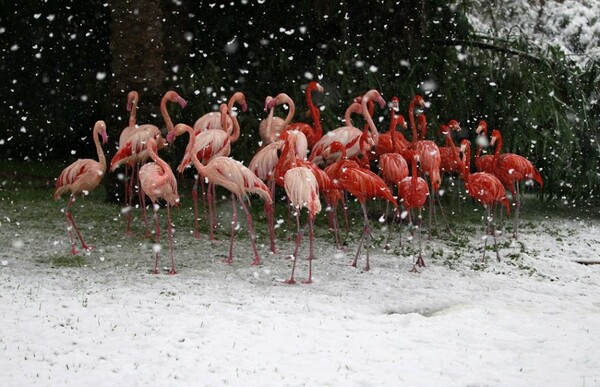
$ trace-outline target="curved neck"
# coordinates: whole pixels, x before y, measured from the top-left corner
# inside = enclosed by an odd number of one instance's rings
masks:
[[[420,115],[418,121],[419,136],[419,140],[424,140],[425,138],[426,133],[427,129],[427,124],[426,119],[424,115]]]
[[[374,92],[370,90],[363,98],[361,103],[362,111],[363,116],[367,122],[367,124],[370,129],[373,139],[375,146],[378,142],[379,134],[377,128],[376,128],[371,116],[372,113],[369,112],[368,105],[368,101],[370,101]]]
[[[352,113],[360,113],[362,108],[360,103],[356,102],[353,102],[346,110],[344,117],[345,123],[345,125],[351,127],[353,126],[351,118]]]
[[[219,110],[220,114],[220,119],[221,129],[226,131],[227,129],[228,105],[222,103],[220,106]]]
[[[283,128],[287,127],[291,121],[295,113],[295,105],[293,101],[290,97],[286,95],[283,95],[279,98],[278,99],[277,104],[288,104],[289,108],[289,110],[283,124]]]
[[[412,144],[416,143],[418,137],[416,124],[415,121],[414,111],[417,100],[415,96],[409,105],[408,113],[409,117],[409,122],[411,127],[412,133]]]
[[[496,161],[500,154],[502,146],[502,137],[498,132],[495,137],[496,137],[496,145],[494,153],[494,161],[495,159]]]
[[[232,111],[227,112],[229,113],[226,112],[225,116],[226,118],[228,113],[231,118],[233,127],[233,130],[229,138],[230,143],[234,143],[235,142],[239,139],[240,135],[240,128],[239,123],[237,119],[238,118],[234,116]],[[223,117],[223,112],[222,115]]]
[[[168,93],[166,93],[163,97],[161,101],[160,110],[167,128],[167,133],[173,131],[173,126],[174,126],[167,109],[167,103],[169,100]]]
[[[464,181],[468,183],[470,176],[470,168],[471,148],[470,143],[467,142],[465,145],[464,157],[465,159],[463,166],[463,177]]]
[[[242,110],[245,111],[247,110],[247,106],[245,96],[242,92],[235,92],[230,99],[227,105],[229,113],[231,114],[232,113],[234,104],[238,104],[242,106]]]
[[[415,186],[418,179],[417,161],[413,156],[413,161],[411,167],[411,176],[413,183]]]
[[[139,97],[137,92],[133,91],[128,94],[128,102],[127,107],[130,112],[130,114],[128,126],[131,127],[135,127],[136,123],[136,118],[137,108]]]
[[[104,173],[106,170],[106,159],[102,147],[99,137],[102,136],[104,140],[106,128],[104,123],[97,123],[94,128],[93,133],[93,139],[96,149],[99,163],[101,164],[101,168]]]

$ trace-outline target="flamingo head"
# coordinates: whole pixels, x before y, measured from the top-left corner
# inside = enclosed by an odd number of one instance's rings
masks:
[[[273,97],[271,96],[267,96],[265,99],[264,107],[264,111],[267,112],[271,111],[270,110],[269,105],[273,99]]]
[[[314,81],[312,81],[308,84],[307,89],[307,90],[309,93],[313,91],[317,91],[321,93],[325,92],[324,91],[324,89],[318,82]]]
[[[501,140],[501,135],[498,129],[494,129],[492,132],[490,139],[490,144],[493,146],[497,141]]]
[[[467,164],[467,154],[470,154],[470,141],[467,139],[463,139],[461,142],[460,146],[460,150],[461,160],[463,163]]]
[[[404,130],[406,130],[408,126],[403,115],[397,115],[395,119],[396,119],[397,124],[401,126]]]
[[[182,107],[180,108],[185,108],[187,104],[187,101],[180,96],[177,92],[173,91],[170,91],[165,94],[166,99],[170,102],[177,103]]]
[[[476,129],[476,133],[479,134],[483,133],[487,135],[487,122],[484,120],[480,120],[480,121],[477,128]]]
[[[334,141],[326,148],[325,149],[322,153],[325,158],[330,158],[331,155],[337,153],[341,153],[343,157],[344,156],[345,156],[346,147],[340,142],[338,141]]]
[[[389,103],[389,107],[395,112],[399,111],[399,101],[398,97],[394,96],[395,97],[392,97]]]
[[[131,91],[128,93],[127,104],[127,111],[130,112],[133,108],[133,104],[137,105],[137,101],[139,98],[139,96],[137,92],[135,91]]]
[[[104,121],[100,120],[96,122],[95,126],[99,127],[99,132],[101,136],[102,142],[102,144],[106,144],[108,140],[106,125]]]
[[[449,128],[455,131],[460,131],[461,129],[460,125],[457,120],[452,119],[454,120],[450,120],[447,125]]]

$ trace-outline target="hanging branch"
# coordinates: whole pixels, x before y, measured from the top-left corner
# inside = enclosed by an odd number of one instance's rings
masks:
[[[466,46],[473,47],[506,53],[511,55],[515,55],[526,59],[537,64],[543,65],[548,63],[545,59],[538,57],[522,51],[503,46],[496,45],[479,41],[465,40],[450,40],[435,39],[427,41],[435,45],[452,46]]]

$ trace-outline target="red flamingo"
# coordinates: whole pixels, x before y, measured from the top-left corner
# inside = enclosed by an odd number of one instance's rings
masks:
[[[312,98],[312,93],[315,92],[324,93],[324,88],[320,84],[315,81],[311,81],[307,87],[305,93],[306,100],[308,108],[308,114],[310,114],[313,121],[313,126],[305,127],[306,131],[303,133],[306,135],[308,142],[308,146],[311,150],[318,140],[320,140],[323,135],[323,132],[320,120],[320,112],[319,108],[314,105]]]
[[[146,143],[149,138],[155,138],[157,142],[157,149],[162,149],[166,144],[159,128],[149,124],[139,125],[137,129],[119,149],[112,158],[109,171],[113,171],[122,164],[126,164],[138,167],[147,161],[148,155]],[[169,133],[173,130],[173,124],[167,109],[167,102],[177,103],[184,109],[187,102],[174,91],[166,92],[161,101],[160,110]],[[144,221],[146,228],[146,236],[150,235],[145,210],[145,197],[139,192]],[[131,222],[131,203],[129,203],[124,212],[127,214],[126,233],[131,234],[130,224]]]
[[[312,261],[314,258],[313,250],[314,228],[314,221],[315,215],[321,211],[321,205],[318,193],[318,183],[316,178],[311,169],[304,166],[291,167],[285,174],[284,179],[284,186],[290,205],[295,208],[297,230],[297,234],[290,278],[285,282],[291,285],[295,283],[294,275],[298,254],[299,246],[303,235],[300,225],[299,215],[302,208],[306,207],[308,211],[309,243],[309,254],[308,258],[309,264],[309,274],[307,279],[302,283],[312,283]]]
[[[488,134],[488,126],[486,121],[480,120],[477,129],[476,127],[478,149],[475,155],[475,164],[476,170],[482,172],[493,173],[494,171],[493,155],[482,155],[483,147],[487,147],[489,145]]]
[[[487,223],[485,243],[484,243],[482,260],[485,260],[487,241],[487,235],[492,235],[494,240],[494,246],[496,253],[497,260],[500,261],[500,257],[498,252],[495,233],[495,229],[493,225],[493,220],[492,209],[498,203],[504,205],[508,215],[510,212],[510,207],[506,195],[506,191],[503,185],[497,177],[492,174],[485,172],[470,173],[470,165],[471,149],[470,142],[465,139],[461,142],[461,151],[463,155],[462,161],[463,173],[462,173],[467,192],[470,196],[481,203],[485,209],[487,214]]]
[[[149,197],[153,205],[155,224],[155,240],[156,246],[154,247],[155,259],[154,274],[158,274],[158,267],[160,235],[160,224],[158,215],[159,206],[157,202],[159,198],[163,200],[167,203],[167,224],[169,244],[169,248],[171,259],[171,268],[168,274],[176,274],[174,264],[172,226],[170,214],[170,206],[178,206],[179,202],[179,196],[177,192],[177,181],[169,165],[157,155],[158,148],[157,141],[153,138],[147,139],[147,149],[148,157],[154,161],[147,163],[142,166],[139,171],[139,175],[141,186],[143,193]]]
[[[237,118],[234,113],[233,109],[235,104],[239,104],[241,107],[243,112],[247,112],[247,104],[245,96],[242,92],[235,92],[230,98],[226,106],[226,114],[223,116],[222,103],[219,107],[219,112],[209,112],[200,117],[193,125],[194,132],[197,134],[204,131],[214,129],[219,129],[224,130],[231,135],[235,129],[234,122],[235,120],[237,122]],[[222,120],[224,116],[225,121]],[[239,123],[235,124],[239,126]]]
[[[254,259],[251,265],[260,265],[260,258],[256,246],[253,226],[252,217],[244,201],[251,193],[259,196],[267,202],[272,203],[272,198],[268,189],[264,183],[253,173],[240,162],[228,157],[221,156],[213,158],[204,166],[198,158],[196,153],[191,152],[190,156],[195,167],[200,175],[206,178],[211,184],[221,186],[230,191],[232,197],[233,213],[229,252],[228,258],[224,262],[229,264],[233,262],[233,246],[235,235],[235,230],[237,223],[237,203],[239,203],[246,214],[251,244],[254,254]],[[189,129],[190,138],[193,138],[193,132]]]
[[[349,166],[345,166],[340,169],[339,177],[333,179],[335,184],[338,188],[348,192],[357,198],[362,207],[364,225],[358,245],[357,251],[352,266],[356,267],[361,248],[365,244],[366,254],[366,264],[364,270],[366,271],[370,270],[369,255],[369,248],[371,240],[371,231],[366,204],[367,199],[383,198],[392,204],[397,209],[397,204],[396,200],[385,183],[379,176],[367,169],[361,168],[354,168]]]
[[[441,162],[440,167],[441,173],[450,173],[461,174],[463,170],[462,161],[460,157],[460,153],[451,135],[451,131],[455,131],[457,132],[461,130],[459,123],[455,120],[450,120],[447,125],[440,125],[440,132],[445,138],[445,147],[439,147]]]
[[[418,209],[419,229],[419,252],[418,259],[414,262],[412,271],[416,272],[418,267],[423,267],[425,264],[422,255],[421,228],[422,218],[422,209],[430,193],[428,185],[425,180],[418,176],[418,170],[417,165],[420,159],[419,151],[413,150],[413,159],[411,165],[411,176],[406,177],[400,182],[399,191],[399,195],[402,200],[402,204],[408,213],[409,219],[411,226],[411,234],[414,234],[415,223],[413,219],[412,212],[413,209]]]
[[[102,145],[107,142],[106,126],[104,121],[97,121],[94,126],[93,131],[93,139],[96,149],[98,157],[98,161],[90,159],[79,159],[64,169],[59,176],[57,180],[53,198],[57,200],[65,193],[70,192],[70,196],[65,213],[67,221],[67,229],[71,244],[71,252],[73,255],[79,253],[75,248],[74,240],[72,235],[71,228],[75,230],[84,250],[89,251],[92,247],[86,244],[71,214],[71,207],[78,195],[86,195],[97,187],[106,171],[106,159],[102,149],[98,136],[102,137]]]
[[[535,180],[543,189],[543,179],[537,170],[529,160],[522,156],[512,153],[506,153],[500,154],[502,146],[502,137],[498,129],[493,129],[491,137],[491,145],[496,145],[493,162],[494,162],[494,173],[502,183],[511,193],[515,203],[514,226],[513,237],[518,240],[519,211],[521,206],[519,188],[519,182],[525,180]]]
[[[389,188],[392,193],[394,192],[394,187],[398,188],[402,180],[409,175],[408,164],[404,157],[398,153],[385,153],[380,156],[378,163],[379,174]],[[386,204],[386,219],[388,218],[389,210],[389,201]],[[386,249],[389,248],[389,241],[386,245]]]
[[[380,104],[381,108],[385,107],[385,102],[378,91],[373,89],[367,92],[363,97],[361,101],[361,113],[367,122],[369,129],[368,135],[364,135],[363,131],[353,126],[343,126],[327,133],[316,143],[312,149],[309,160],[318,165],[328,165],[337,160],[337,158],[331,158],[325,159],[322,153],[332,142],[337,141],[343,144],[346,148],[346,153],[349,158],[368,152],[378,143],[379,135],[378,131],[369,113],[367,104],[370,100],[374,100]]]
[[[396,131],[396,128],[399,124],[403,129],[407,129],[407,124],[403,116],[397,113],[399,106],[399,101],[398,97],[393,97],[390,103],[391,109],[390,125],[388,131],[379,135],[379,141],[375,149],[375,155],[378,159],[382,154],[389,153],[399,153],[404,155],[407,150],[410,146],[410,142],[400,132]]]
[[[344,168],[363,168],[356,160],[353,160],[348,159],[346,153],[346,147],[342,144],[334,140],[330,145],[323,153],[326,158],[329,158],[328,154],[338,152],[342,155],[337,161],[327,166],[323,171],[328,175],[332,182],[339,178],[341,173]],[[339,227],[337,217],[337,209],[338,201],[342,201],[344,213],[345,228],[347,232],[349,229],[346,201],[342,195],[338,198],[334,198],[330,204],[332,210],[330,213],[331,227],[333,228],[337,247],[340,248],[342,245]]]

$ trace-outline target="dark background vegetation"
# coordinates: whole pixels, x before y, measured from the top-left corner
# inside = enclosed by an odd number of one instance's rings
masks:
[[[428,102],[429,137],[442,142],[435,129],[442,122],[457,118],[464,129],[460,136],[473,139],[478,120],[486,118],[490,127],[502,130],[505,150],[522,154],[538,165],[545,180],[543,199],[558,199],[570,205],[598,204],[600,195],[598,129],[600,122],[598,99],[598,62],[589,62],[586,68],[579,68],[556,49],[541,50],[524,40],[494,39],[475,35],[465,16],[471,6],[467,0],[458,2],[414,0],[346,2],[318,1],[289,2],[248,0],[224,2],[160,1],[135,0],[65,1],[38,2],[0,1],[0,67],[1,95],[0,161],[34,163],[56,161],[65,165],[78,157],[95,157],[90,134],[95,120],[106,120],[111,143],[107,150],[112,155],[121,130],[126,124],[125,100],[128,90],[138,90],[141,98],[137,122],[163,125],[157,105],[165,91],[173,89],[188,101],[187,109],[172,108],[173,121],[191,124],[239,89],[246,94],[251,110],[239,114],[243,137],[232,147],[236,158],[247,161],[258,147],[257,131],[265,96],[285,92],[297,101],[297,120],[304,120],[303,88],[313,77],[326,88],[326,94],[318,98],[325,132],[339,126],[339,118],[353,97],[375,87],[388,99],[398,95],[405,110],[412,95],[423,94]],[[174,160],[181,154],[180,144],[165,151],[165,158]],[[387,112],[379,112],[381,132],[387,127]]]

